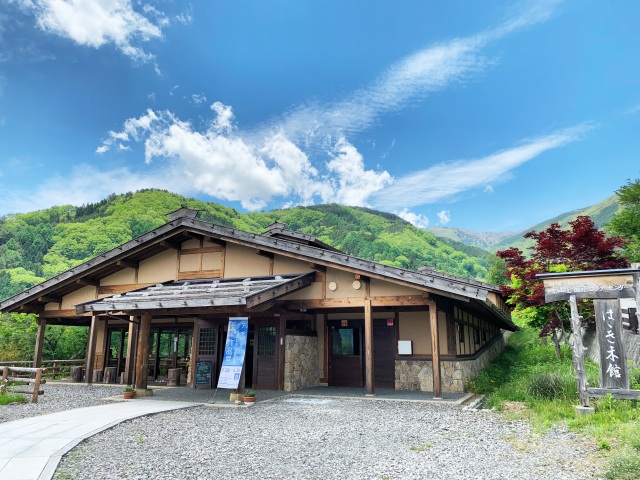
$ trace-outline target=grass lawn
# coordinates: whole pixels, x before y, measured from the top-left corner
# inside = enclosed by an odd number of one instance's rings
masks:
[[[640,479],[640,410],[636,401],[608,399],[592,399],[591,405],[595,407],[595,415],[577,417],[574,408],[579,402],[577,392],[577,381],[573,370],[571,348],[563,345],[561,359],[557,359],[553,345],[539,339],[537,330],[525,327],[522,331],[514,333],[510,338],[504,352],[486,369],[468,383],[467,390],[486,395],[489,406],[501,409],[510,402],[519,402],[528,408],[520,409],[517,415],[528,420],[536,427],[543,429],[553,425],[564,424],[573,430],[591,436],[602,450],[607,452],[607,464],[602,474],[606,479]],[[586,370],[590,385],[595,386],[599,385],[599,366],[587,360]],[[640,389],[640,369],[631,369],[631,389]]]

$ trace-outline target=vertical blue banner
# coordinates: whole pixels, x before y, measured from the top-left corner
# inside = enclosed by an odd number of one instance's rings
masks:
[[[218,382],[217,388],[234,389],[238,388],[246,350],[248,331],[248,317],[231,317],[229,321],[223,361]]]

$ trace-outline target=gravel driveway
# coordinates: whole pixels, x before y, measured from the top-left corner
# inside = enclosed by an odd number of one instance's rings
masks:
[[[496,412],[467,410],[455,405],[348,399],[325,399],[318,403],[285,397],[261,402],[250,408],[199,407],[154,415],[125,422],[84,442],[64,457],[54,479],[216,479],[220,478],[303,479],[578,479],[595,478],[596,449],[593,444],[563,430],[551,430],[540,438],[526,423],[509,421]]]

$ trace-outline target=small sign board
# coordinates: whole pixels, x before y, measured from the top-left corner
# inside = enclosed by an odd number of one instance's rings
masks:
[[[394,324],[394,319],[388,319],[386,320],[387,326],[393,326]]]
[[[577,299],[603,299],[632,298],[636,295],[633,286],[633,276],[630,272],[629,274],[606,274],[590,276],[584,276],[580,275],[573,277],[566,277],[559,275],[554,278],[545,278],[547,275],[537,275],[543,280],[545,295],[545,302],[565,301],[569,300],[570,295],[575,295]]]
[[[202,387],[211,388],[213,367],[212,361],[196,361],[195,366],[195,387]]]

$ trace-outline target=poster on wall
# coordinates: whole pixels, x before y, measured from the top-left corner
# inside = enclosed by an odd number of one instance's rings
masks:
[[[248,332],[248,317],[231,317],[229,320],[228,330],[223,360],[218,382],[217,388],[232,389],[238,388],[245,356]]]

